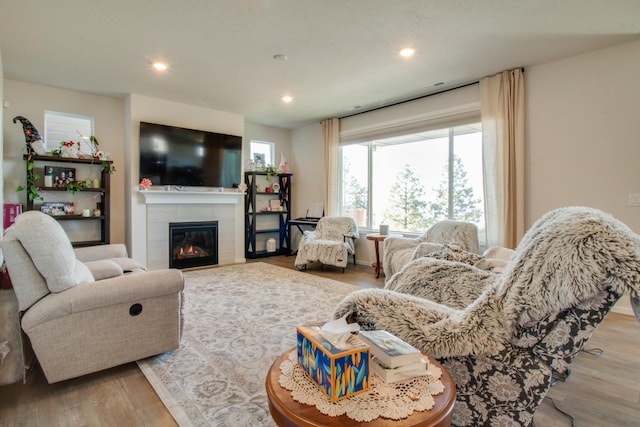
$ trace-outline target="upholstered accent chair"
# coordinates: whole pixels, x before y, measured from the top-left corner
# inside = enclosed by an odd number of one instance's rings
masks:
[[[458,248],[468,252],[479,253],[478,230],[475,224],[461,221],[445,220],[432,225],[424,234],[416,238],[400,237],[390,237],[384,240],[384,249],[383,262],[386,280],[387,281],[397,272],[409,262],[422,256],[440,249],[443,244],[454,245]]]
[[[147,271],[141,264],[127,257],[126,247],[119,244],[81,248],[74,250],[63,228],[54,218],[36,211],[28,211],[17,217],[14,225],[7,229],[0,243],[17,300],[21,326],[49,383],[56,382],[101,370],[175,349],[179,346],[181,330],[181,294],[184,282],[180,270]]]
[[[344,270],[348,262],[348,256],[352,254],[354,266],[356,262],[355,242],[359,237],[358,227],[352,217],[324,217],[319,220],[315,230],[309,230],[305,231],[301,239],[295,261],[295,266],[299,269],[306,268],[307,264],[313,262],[340,267]]]
[[[572,361],[619,298],[626,292],[636,301],[640,295],[640,237],[612,216],[591,208],[569,207],[552,211],[541,218],[526,233],[502,273],[492,273],[464,263],[424,257],[412,261],[386,284],[384,289],[365,289],[349,294],[334,311],[337,318],[347,314],[350,321],[359,323],[364,329],[386,329],[439,360],[456,381],[457,393],[453,424],[459,426],[530,425],[537,409],[552,383],[552,376],[566,376]]]

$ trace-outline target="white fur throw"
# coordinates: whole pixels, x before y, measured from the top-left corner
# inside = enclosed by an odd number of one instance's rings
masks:
[[[385,239],[384,246],[383,262],[386,281],[411,261],[427,254],[441,249],[443,244],[447,244],[472,253],[479,253],[477,225],[468,222],[445,220],[432,225],[422,236],[416,238],[398,237],[390,237]]]
[[[587,308],[601,306],[607,291],[628,292],[635,297],[640,296],[640,238],[624,224],[609,215],[595,209],[580,207],[555,209],[541,218],[528,230],[502,274],[487,272],[465,264],[425,258],[413,261],[391,279],[386,289],[363,289],[350,294],[336,307],[335,318],[349,314],[349,319],[360,323],[366,329],[386,329],[436,358],[479,354],[490,355],[500,351],[507,344],[513,344],[518,331],[544,321],[552,322],[556,314],[573,307]]]
[[[315,230],[305,232],[299,244],[297,255],[294,263],[296,267],[300,268],[311,262],[319,261],[320,263],[344,268],[347,264],[349,254],[355,254],[355,245],[353,241],[359,237],[358,229],[354,220],[349,217],[325,217],[320,219]]]

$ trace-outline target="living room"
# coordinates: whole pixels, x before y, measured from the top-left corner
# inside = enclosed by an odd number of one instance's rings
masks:
[[[525,156],[525,230],[546,212],[559,207],[575,205],[590,206],[609,212],[636,232],[640,231],[640,217],[637,206],[630,206],[629,195],[640,193],[640,170],[634,162],[640,158],[640,148],[635,127],[640,93],[637,77],[640,73],[640,41],[636,31],[626,31],[625,41],[574,54],[561,55],[547,62],[530,65],[517,63],[513,67],[525,66],[526,151]],[[112,243],[126,243],[131,255],[140,262],[146,262],[147,245],[144,212],[137,190],[138,182],[137,135],[140,121],[149,121],[197,129],[208,129],[243,136],[245,145],[243,165],[248,158],[247,144],[252,140],[274,142],[277,156],[284,154],[295,176],[292,211],[294,217],[303,216],[310,205],[323,197],[323,147],[322,128],[318,120],[295,128],[279,127],[250,120],[243,114],[130,92],[116,96],[93,94],[91,88],[69,89],[29,81],[29,75],[11,75],[0,66],[3,83],[0,94],[3,100],[0,146],[3,152],[2,203],[24,203],[25,194],[14,191],[24,180],[24,137],[21,127],[11,122],[14,116],[21,115],[31,119],[41,129],[45,110],[87,115],[95,118],[95,134],[100,140],[102,150],[109,152],[118,171],[111,178],[112,203],[111,212]],[[363,236],[358,243],[358,263],[368,267],[375,259],[373,247]],[[622,298],[614,310],[627,316],[632,314],[627,298]],[[479,98],[476,85],[464,89],[473,101]],[[433,96],[446,97],[456,94],[454,90]],[[418,99],[414,103],[418,105],[426,101]]]

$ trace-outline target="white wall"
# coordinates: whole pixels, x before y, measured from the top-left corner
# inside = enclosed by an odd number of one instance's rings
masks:
[[[527,107],[526,198],[526,221],[529,226],[544,213],[558,207],[570,205],[587,205],[609,212],[640,233],[640,207],[630,207],[627,203],[628,193],[640,193],[640,141],[638,128],[640,93],[640,40],[527,69],[525,73]]]
[[[610,213],[636,232],[640,232],[640,207],[628,206],[628,193],[640,193],[640,141],[638,128],[640,91],[640,40],[527,69],[525,73],[527,118],[527,136],[525,198],[527,227],[547,211],[559,207],[573,205],[591,206]],[[628,299],[623,297],[614,310],[632,315]]]
[[[95,117],[94,132],[100,143],[100,149],[109,153],[117,171],[111,176],[111,243],[124,243],[124,225],[125,221],[124,202],[124,173],[125,169],[124,156],[124,99],[95,95],[6,79],[4,79],[4,100],[10,101],[10,107],[4,110],[3,122],[4,150],[3,160],[4,192],[4,200],[9,203],[26,203],[26,192],[15,193],[17,185],[24,184],[26,177],[24,156],[25,151],[25,140],[21,125],[12,123],[13,117],[20,115],[27,118],[44,134],[44,110],[86,115]]]
[[[292,218],[305,217],[308,207],[317,202],[324,202],[324,154],[322,130],[320,123],[301,128],[295,129],[291,132],[292,171],[294,175],[294,185],[292,189],[292,196],[293,200],[292,207]],[[300,234],[296,227],[292,227],[292,248],[296,249],[300,238]]]
[[[127,216],[126,239],[130,252],[131,257],[146,265],[147,261],[146,225],[146,206],[143,198],[137,190],[139,175],[139,125],[141,121],[151,122],[168,125],[235,135],[244,136],[244,118],[240,115],[143,96],[132,93],[127,99],[126,114],[127,135],[125,148],[128,154],[126,162],[127,172],[125,191],[127,203]],[[245,144],[243,152],[247,149]]]

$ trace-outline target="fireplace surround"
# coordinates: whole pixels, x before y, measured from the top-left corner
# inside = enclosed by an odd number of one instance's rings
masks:
[[[235,191],[165,191],[157,189],[138,192],[140,204],[136,208],[132,217],[135,226],[131,227],[131,235],[132,254],[146,264],[149,270],[164,269],[169,268],[169,223],[178,222],[218,221],[218,266],[245,262],[244,253],[244,193]]]

